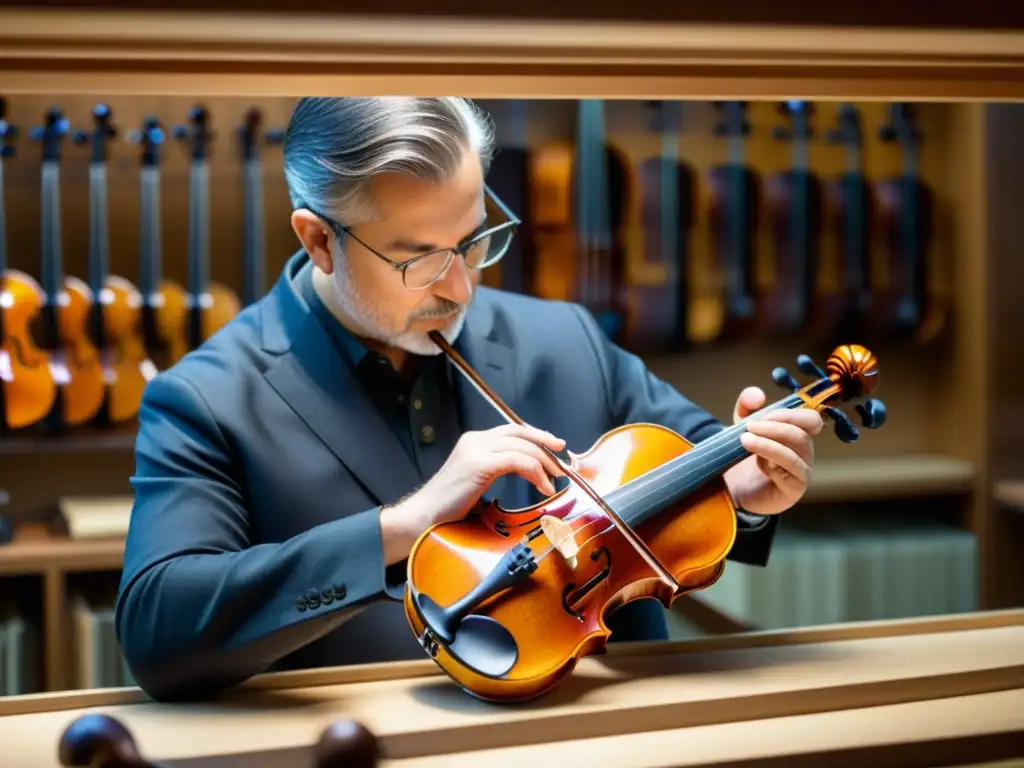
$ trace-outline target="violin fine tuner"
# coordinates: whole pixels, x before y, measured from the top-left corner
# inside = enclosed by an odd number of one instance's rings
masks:
[[[524,701],[546,694],[571,672],[580,658],[602,652],[610,633],[603,617],[624,603],[641,598],[656,598],[667,608],[682,595],[712,586],[720,577],[736,536],[736,511],[722,474],[749,455],[740,439],[747,421],[774,409],[812,408],[833,420],[840,440],[854,442],[858,431],[836,404],[866,397],[879,385],[877,360],[867,348],[853,344],[836,347],[822,370],[807,354],[797,357],[797,369],[815,380],[803,387],[785,368],[775,368],[771,378],[791,394],[695,445],[665,426],[645,423],[624,425],[606,433],[584,453],[558,457],[571,484],[538,504],[522,509],[505,509],[495,500],[464,520],[437,524],[421,535],[410,552],[404,606],[409,625],[427,654],[468,694],[494,702]],[[485,399],[511,423],[523,423],[438,333],[430,336]],[[864,427],[874,429],[885,423],[885,406],[873,397],[856,406]]]

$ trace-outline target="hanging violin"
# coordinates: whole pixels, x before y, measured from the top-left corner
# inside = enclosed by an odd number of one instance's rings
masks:
[[[777,409],[812,408],[831,420],[840,440],[853,443],[860,435],[851,420],[835,404],[866,396],[878,386],[879,374],[876,356],[860,345],[836,347],[822,371],[807,354],[797,357],[798,370],[816,379],[804,387],[784,368],[775,368],[772,380],[792,393],[696,445],[666,427],[645,423],[625,425],[607,432],[582,454],[541,448],[560,463],[571,484],[544,501],[527,508],[506,510],[495,500],[463,520],[437,524],[423,533],[410,550],[404,606],[409,625],[426,652],[464,691],[484,700],[503,702],[533,699],[550,691],[573,670],[580,657],[602,653],[610,634],[604,618],[621,605],[640,598],[656,598],[667,608],[682,595],[711,586],[720,578],[736,535],[736,511],[722,474],[749,455],[739,439],[747,422]],[[439,333],[429,335],[476,388],[510,423],[523,424]],[[872,398],[856,406],[864,428],[874,429],[885,423],[884,403]]]

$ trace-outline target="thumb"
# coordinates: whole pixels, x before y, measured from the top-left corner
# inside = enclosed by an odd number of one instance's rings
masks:
[[[766,398],[765,392],[757,387],[748,387],[742,390],[736,402],[733,415],[734,423],[738,422],[760,408],[764,406]]]

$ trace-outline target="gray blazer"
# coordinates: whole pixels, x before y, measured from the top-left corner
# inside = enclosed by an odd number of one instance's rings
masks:
[[[354,374],[292,282],[308,257],[301,251],[290,259],[275,287],[202,346],[148,384],[139,416],[133,507],[116,610],[117,633],[128,664],[140,686],[157,700],[182,700],[209,697],[260,672],[424,656],[401,610],[404,565],[384,569],[378,512],[381,505],[397,501],[425,481],[359,385]],[[568,448],[581,453],[614,426],[632,422],[660,422],[696,443],[723,428],[714,418],[647,370],[639,358],[607,342],[589,313],[575,304],[544,300],[480,287],[456,347],[508,405],[526,421],[566,439]],[[755,565],[766,565],[777,518],[739,514],[739,533],[729,559]],[[663,608],[651,599],[626,605],[610,618],[615,638],[665,637]],[[459,374],[462,430],[485,430],[504,422]],[[512,475],[498,480],[487,493],[511,508],[537,502],[533,487]]]

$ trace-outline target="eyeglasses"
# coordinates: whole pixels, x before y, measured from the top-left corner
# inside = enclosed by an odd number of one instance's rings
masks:
[[[447,272],[457,255],[463,258],[468,268],[478,270],[497,263],[506,253],[521,221],[485,184],[485,203],[491,203],[487,207],[487,223],[491,223],[493,217],[505,219],[457,246],[424,253],[402,262],[395,261],[375,249],[353,234],[350,228],[340,224],[318,212],[307,208],[331,227],[338,236],[347,235],[397,271],[401,272],[404,285],[411,290],[423,290],[442,278]]]

